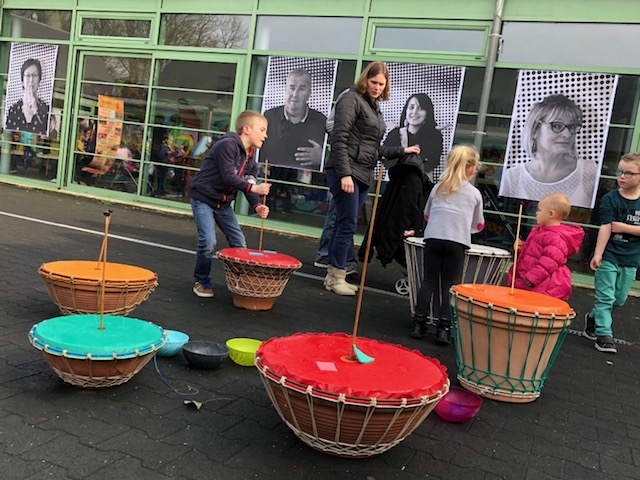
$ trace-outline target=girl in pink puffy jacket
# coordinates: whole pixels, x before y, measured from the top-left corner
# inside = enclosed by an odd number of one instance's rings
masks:
[[[518,248],[518,256],[516,270],[515,287],[540,293],[564,300],[570,297],[572,290],[570,269],[566,266],[568,258],[578,252],[584,237],[584,230],[580,227],[560,223],[570,214],[571,206],[566,194],[554,193],[544,197],[539,201],[536,213],[537,226],[533,228],[525,242],[517,238],[513,248]],[[508,287],[512,284],[513,265],[509,272],[507,282]]]

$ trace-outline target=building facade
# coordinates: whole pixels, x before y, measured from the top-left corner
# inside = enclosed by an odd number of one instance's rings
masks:
[[[440,2],[433,0],[325,0],[321,2],[277,0],[109,0],[3,0],[1,4],[0,78],[2,82],[2,136],[0,140],[0,181],[189,212],[188,183],[214,141],[233,126],[234,118],[245,108],[262,111],[273,93],[276,104],[283,92],[271,92],[271,80],[279,78],[275,65],[325,65],[312,75],[315,80],[325,78],[323,99],[317,100],[325,116],[338,95],[352,84],[368,61],[381,60],[398,67],[394,83],[400,108],[414,85],[431,85],[433,103],[443,102],[444,77],[428,73],[448,66],[461,73],[452,121],[437,126],[449,143],[473,143],[481,150],[484,169],[477,180],[485,198],[487,229],[473,241],[502,248],[511,247],[520,205],[524,205],[523,234],[535,223],[535,200],[519,194],[500,196],[503,169],[518,161],[515,133],[525,128],[518,109],[535,95],[561,93],[581,103],[581,127],[573,128],[579,143],[578,155],[597,165],[589,204],[574,208],[570,219],[588,231],[581,252],[571,261],[578,283],[590,283],[589,260],[597,234],[599,198],[616,185],[613,172],[622,153],[640,150],[640,57],[635,53],[640,40],[640,3],[634,0],[562,0],[455,0]],[[286,168],[275,161],[267,174],[274,187],[267,201],[273,210],[268,227],[290,232],[319,236],[329,201],[321,167]],[[17,130],[12,115],[30,101],[28,81],[35,74],[40,85],[32,87],[47,113],[36,126],[37,114]],[[246,204],[235,205],[244,223],[258,225],[260,221],[247,214]],[[27,59],[39,57],[39,71],[30,75]],[[368,214],[364,211],[360,229],[364,231]]]

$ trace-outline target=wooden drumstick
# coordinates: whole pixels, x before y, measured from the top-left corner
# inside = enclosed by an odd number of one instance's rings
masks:
[[[102,246],[100,257],[102,264],[102,275],[100,297],[100,321],[99,330],[104,330],[104,309],[106,281],[107,248],[108,237],[108,233],[112,210],[108,210],[104,212],[105,217],[105,233]]]
[[[364,287],[371,244],[373,229],[375,221],[381,185],[384,174],[384,164],[381,163],[380,166],[371,216],[367,238],[363,267],[359,287],[354,326],[352,337],[352,359],[356,359],[361,363],[368,363],[375,360],[359,351],[355,344],[361,309]]]
[[[516,235],[516,239],[514,251],[514,259],[512,276],[511,293],[513,296],[514,292],[516,274],[516,270],[519,246],[519,242],[521,222],[522,211],[523,205],[521,201],[519,208],[517,228]]]
[[[260,235],[259,240],[259,246],[258,250],[262,251],[263,236],[264,228],[264,218],[262,218],[261,225]],[[264,183],[267,183],[268,173],[268,159],[266,159],[265,162],[264,179]],[[263,205],[266,205],[266,200],[267,194],[263,195]]]

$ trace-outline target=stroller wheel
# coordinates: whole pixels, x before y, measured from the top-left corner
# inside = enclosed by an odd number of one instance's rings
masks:
[[[396,281],[395,286],[396,292],[402,295],[407,296],[409,295],[409,289],[408,278],[406,277],[402,277]]]

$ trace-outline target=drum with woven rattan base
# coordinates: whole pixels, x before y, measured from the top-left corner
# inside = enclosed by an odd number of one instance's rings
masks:
[[[544,383],[576,313],[566,302],[543,294],[508,287],[474,284],[461,284],[451,287],[451,302],[453,321],[453,336],[456,348],[456,359],[459,381],[464,388],[485,397],[505,402],[524,403],[532,402],[540,396]]]
[[[153,323],[129,317],[104,316],[101,329],[100,315],[69,315],[49,319],[34,325],[29,333],[29,342],[41,352],[45,360],[62,380],[74,386],[84,388],[105,388],[125,383],[141,370],[153,357],[166,341],[163,329]]]
[[[255,250],[246,248],[226,248],[217,252],[217,257],[224,265],[227,287],[232,295],[234,306],[251,310],[268,310],[272,308],[275,301],[282,293],[292,273],[301,268],[302,263],[293,257],[276,252]]]
[[[44,281],[50,296],[63,314],[92,314],[101,312],[113,315],[127,315],[148,298],[158,285],[156,274],[149,270],[135,266],[109,262],[84,261],[73,260],[69,261],[57,261],[43,264],[38,271]],[[104,307],[101,311],[102,279],[104,278]]]
[[[256,353],[255,361],[268,394],[279,415],[298,437],[310,447],[331,455],[349,458],[366,458],[385,452],[410,435],[425,419],[449,389],[449,381],[445,367],[435,360],[401,346],[362,338],[357,339],[358,348],[376,360],[365,364],[350,360],[351,338],[343,334],[308,333],[273,339],[264,342]]]

